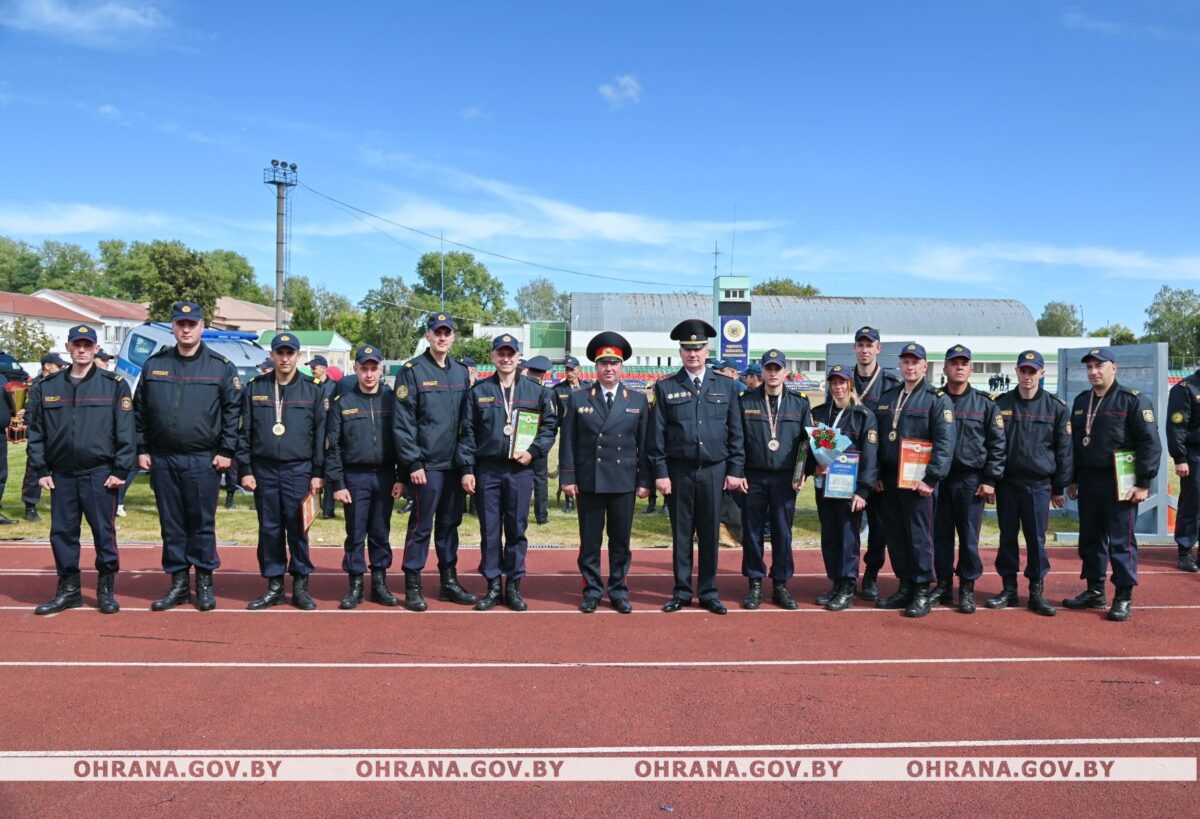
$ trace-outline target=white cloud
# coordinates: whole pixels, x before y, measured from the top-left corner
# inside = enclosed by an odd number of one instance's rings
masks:
[[[119,207],[99,206],[81,203],[42,203],[36,204],[0,203],[0,234],[23,236],[56,236],[78,234],[123,234],[137,230],[172,228],[177,229],[184,227],[178,219],[159,213],[130,211]]]
[[[1089,32],[1108,37],[1138,39],[1171,40],[1180,41],[1194,45],[1200,44],[1200,36],[1193,33],[1172,31],[1157,25],[1148,25],[1100,19],[1089,15],[1077,8],[1070,8],[1062,14],[1062,22],[1066,27]]]
[[[487,113],[479,106],[475,105],[471,105],[461,109],[460,116],[463,121],[468,122],[480,119],[488,119],[491,115]]]
[[[133,0],[107,0],[103,2],[79,2],[69,3],[62,0],[11,0],[0,14],[0,25],[17,30],[41,34],[80,45],[103,48],[120,48],[144,41],[148,36],[158,34],[172,26],[172,21],[154,4]]]
[[[605,83],[599,86],[598,91],[601,97],[614,109],[623,107],[628,104],[636,104],[640,102],[642,93],[642,86],[639,80],[631,74],[617,76],[612,83]]]

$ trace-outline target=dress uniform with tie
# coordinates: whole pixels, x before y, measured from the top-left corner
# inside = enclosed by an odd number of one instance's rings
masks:
[[[749,591],[742,604],[745,609],[757,609],[761,603],[763,578],[768,575],[764,559],[764,529],[770,524],[772,601],[784,609],[796,609],[796,604],[786,586],[793,575],[792,530],[797,492],[793,485],[793,475],[797,464],[805,459],[808,443],[807,428],[812,426],[809,401],[802,395],[788,391],[781,381],[787,358],[781,350],[771,349],[762,355],[761,364],[771,379],[779,379],[773,396],[766,384],[745,391],[740,399],[745,455],[745,476],[747,490],[742,508],[742,575],[748,578]]]
[[[67,333],[72,366],[47,377],[39,384],[35,402],[26,408],[29,464],[43,486],[52,492],[50,541],[59,582],[56,597],[35,609],[35,614],[52,614],[82,605],[79,562],[81,520],[85,517],[93,534],[99,608],[104,613],[114,613],[120,608],[114,596],[114,583],[119,564],[115,523],[117,499],[116,485],[125,480],[133,467],[136,448],[132,399],[127,382],[121,376],[99,368],[92,359],[98,342],[94,328],[79,324]]]
[[[671,339],[679,341],[684,367],[674,376],[657,381],[647,450],[655,480],[663,482],[659,491],[667,491],[672,526],[675,585],[672,597],[662,609],[671,613],[691,604],[692,592],[693,536],[698,536],[699,569],[697,589],[702,607],[716,614],[726,614],[716,584],[721,509],[724,489],[739,484],[744,475],[745,452],[740,406],[734,381],[703,368],[708,352],[708,340],[716,336],[716,329],[700,319],[684,320],[672,330]]]
[[[476,494],[481,538],[481,559],[479,570],[487,582],[487,592],[475,605],[477,610],[488,611],[501,602],[516,612],[528,608],[520,592],[528,543],[525,535],[533,486],[533,462],[548,453],[554,442],[558,420],[552,393],[533,380],[515,375],[515,361],[521,345],[511,334],[503,334],[493,340],[492,359],[498,370],[492,377],[479,380],[469,391],[463,412],[456,461],[463,474],[463,488]],[[537,418],[537,430],[531,443],[520,452],[513,452],[513,437],[518,431],[517,412]]]
[[[1169,454],[1175,464],[1177,474],[1186,466],[1186,474],[1180,475],[1180,487],[1174,536],[1178,549],[1178,566],[1182,571],[1195,572],[1200,570],[1192,551],[1200,537],[1200,370],[1177,382],[1169,391],[1166,433]]]
[[[1128,460],[1134,472],[1134,494],[1146,494],[1158,473],[1162,451],[1153,405],[1148,397],[1135,390],[1123,387],[1116,381],[1116,359],[1111,348],[1094,348],[1083,357],[1093,388],[1078,394],[1072,406],[1072,427],[1074,450],[1074,484],[1079,506],[1080,533],[1078,550],[1082,561],[1081,578],[1087,581],[1087,590],[1062,602],[1068,608],[1104,608],[1107,604],[1104,587],[1109,562],[1112,566],[1112,580],[1117,592],[1107,618],[1126,621],[1131,613],[1132,588],[1138,584],[1138,553],[1134,528],[1137,515],[1137,503],[1117,497],[1116,457]]]
[[[284,602],[284,573],[293,575],[292,605],[305,611],[317,608],[308,590],[308,578],[313,569],[302,507],[310,491],[317,494],[323,481],[328,403],[324,388],[315,379],[304,377],[294,370],[299,343],[293,333],[277,333],[270,344],[276,369],[252,379],[243,390],[242,426],[239,437],[238,462],[243,487],[253,490],[259,523],[258,554],[261,575],[269,580],[267,592],[247,605],[252,610],[264,609]]]
[[[584,581],[582,612],[593,612],[605,590],[602,581],[600,557],[604,534],[607,526],[609,576],[606,590],[612,607],[622,614],[632,611],[626,580],[631,560],[630,542],[636,493],[647,494],[651,481],[644,450],[649,418],[648,402],[641,391],[627,387],[619,380],[621,363],[633,354],[628,341],[615,332],[601,332],[587,346],[587,355],[605,375],[588,389],[570,392],[562,419],[559,468],[563,487],[573,487],[572,496],[577,492],[580,545],[578,565]],[[613,383],[603,383],[611,375]]]

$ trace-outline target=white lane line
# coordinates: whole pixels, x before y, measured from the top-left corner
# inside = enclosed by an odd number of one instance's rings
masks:
[[[912,750],[946,748],[1064,747],[1139,745],[1200,745],[1200,737],[1130,737],[1108,738],[1065,737],[1060,738],[931,740],[927,741],[766,744],[550,747],[410,748],[218,749],[141,749],[1,750],[2,757],[54,758],[65,757],[215,757],[400,756],[463,756],[543,755],[650,754],[771,753],[873,750]]]
[[[285,604],[262,611],[250,611],[233,601],[234,607],[222,607],[218,597],[218,608],[211,612],[199,612],[189,605],[165,612],[152,612],[148,607],[149,600],[139,601],[136,609],[126,597],[117,596],[122,605],[121,615],[152,614],[158,616],[237,614],[271,616],[299,616],[308,617],[322,615],[355,616],[381,615],[423,618],[437,616],[475,616],[490,618],[510,616],[531,617],[546,615],[572,615],[580,617],[649,615],[662,613],[658,604],[647,604],[635,608],[630,615],[621,615],[604,604],[593,614],[584,615],[574,607],[559,609],[530,609],[522,613],[499,608],[486,612],[477,612],[471,607],[429,610],[422,613],[410,612],[400,607],[392,608],[365,605],[352,611],[339,610],[333,600],[328,601],[327,607],[305,612]],[[769,615],[817,615],[865,614],[901,616],[902,611],[878,609],[870,605],[857,605],[838,613],[828,612],[822,607],[801,603],[802,607],[791,611],[774,607],[752,610],[730,607],[727,614],[752,616]],[[1198,610],[1200,604],[1179,604],[1147,605],[1134,603],[1135,612],[1166,610]],[[90,604],[37,620],[47,620],[51,617],[77,616],[101,613]],[[986,618],[997,615],[1029,614],[1024,605],[996,611],[979,612],[979,616]],[[694,606],[670,615],[676,617],[710,615],[708,611]],[[31,614],[35,605],[13,606],[0,606],[0,612],[20,612]],[[930,614],[961,616],[954,607],[937,607]],[[1067,617],[1080,616],[1068,612]]]
[[[691,669],[922,665],[956,665],[1068,663],[1183,662],[1200,662],[1200,655],[1159,655],[1129,656],[1106,656],[980,657],[758,660],[676,661],[561,661],[397,662],[367,663],[363,662],[235,661],[0,661],[0,668],[143,668],[147,669],[178,668],[348,670],[391,670],[412,669],[427,670],[500,669],[518,670],[539,669]]]
[[[23,576],[56,577],[55,569],[0,568],[0,576]],[[157,568],[122,569],[119,577],[138,577],[147,576],[168,578],[169,576]],[[525,577],[536,578],[554,578],[563,577],[579,579],[579,572],[563,571],[559,572],[528,572]],[[219,570],[213,576],[218,579],[224,577],[262,577],[257,571]],[[1183,578],[1192,578],[1192,574],[1178,570],[1151,570],[1139,569],[1139,575],[1177,575]],[[673,573],[631,571],[628,576],[632,578],[674,578]],[[344,571],[314,571],[309,575],[315,577],[348,577]],[[795,572],[794,578],[828,578],[824,572]],[[717,578],[746,579],[740,572],[724,571],[718,573]],[[1049,571],[1048,574],[1078,577],[1078,570]],[[96,569],[81,569],[81,574],[85,576],[98,574]],[[479,578],[472,575],[466,578],[468,583]],[[427,572],[422,577],[431,579],[433,574]],[[999,580],[999,576],[993,576],[990,580]]]

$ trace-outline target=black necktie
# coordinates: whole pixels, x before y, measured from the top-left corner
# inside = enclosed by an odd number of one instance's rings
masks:
[[[701,389],[701,379],[697,377],[693,377],[693,381],[696,392],[699,394]]]
[[[611,410],[613,402],[613,393],[608,392],[605,397],[607,408]]]

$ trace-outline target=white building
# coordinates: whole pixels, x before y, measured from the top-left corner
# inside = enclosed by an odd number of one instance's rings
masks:
[[[102,325],[93,316],[52,301],[31,295],[5,292],[0,292],[0,321],[12,323],[16,318],[23,318],[41,324],[44,330],[53,340],[51,351],[65,354],[68,334],[73,326],[84,324],[92,326],[103,339]]]
[[[116,299],[99,297],[58,290],[44,289],[35,292],[33,296],[73,310],[88,317],[89,322],[97,331],[101,347],[116,354],[129,330],[147,321],[149,317],[147,305]]]

